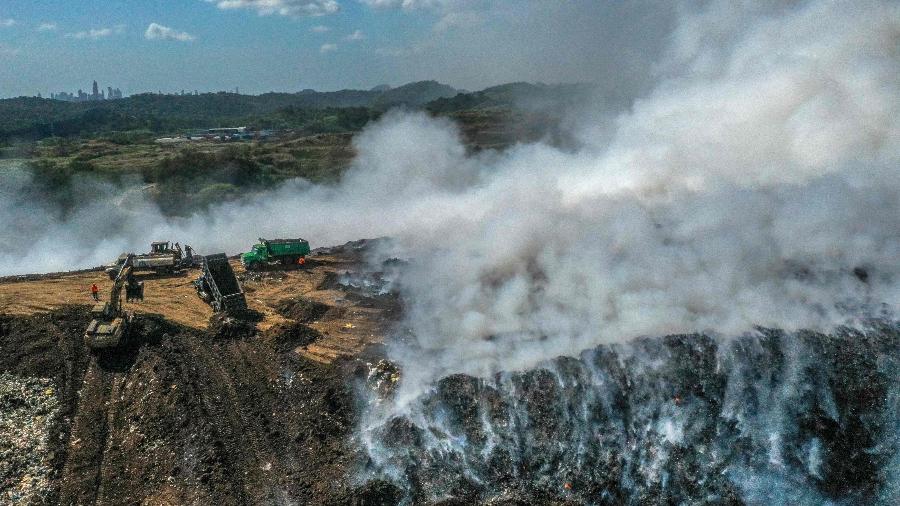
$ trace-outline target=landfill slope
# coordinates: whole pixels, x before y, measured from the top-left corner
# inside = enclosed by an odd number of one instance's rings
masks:
[[[260,318],[250,322],[214,315],[204,326],[180,324],[163,315],[139,311],[127,342],[119,349],[97,353],[85,348],[82,335],[89,321],[89,303],[4,312],[0,307],[0,406],[15,406],[0,417],[0,449],[8,458],[0,468],[0,497],[6,502],[49,504],[345,504],[355,496],[352,468],[360,456],[352,444],[356,420],[352,390],[355,378],[365,366],[358,354],[382,336],[374,332],[389,324],[378,316],[378,304],[344,301],[339,289],[316,290],[317,271],[273,272],[244,280]],[[296,307],[288,319],[268,306]],[[298,309],[307,306],[318,308],[310,314]],[[322,342],[321,354],[308,351]],[[42,290],[41,280],[31,280],[32,286]],[[148,291],[159,280],[147,280]],[[350,261],[340,267],[353,268]]]
[[[363,413],[370,476],[377,477],[380,490],[424,504],[897,504],[900,412],[900,324],[875,320],[862,331],[842,329],[830,334],[765,330],[739,338],[718,340],[698,334],[639,339],[626,345],[601,346],[574,357],[559,357],[530,370],[479,378],[459,374],[446,377],[400,412]]]
[[[859,329],[838,329],[830,333],[761,329],[735,340],[696,335],[649,337],[549,360],[532,369],[479,378],[459,374],[440,379],[417,398],[391,402],[405,372],[384,357],[382,339],[390,333],[402,338],[403,301],[394,290],[389,262],[378,273],[364,262],[366,242],[320,251],[305,266],[248,273],[233,263],[254,318],[243,320],[211,314],[190,289],[190,277],[146,278],[147,301],[125,306],[137,313],[130,337],[122,348],[93,354],[82,342],[91,304],[65,302],[103,272],[84,272],[0,281],[0,503],[47,504],[399,504],[781,504],[896,504],[900,418],[900,323],[873,319]]]
[[[223,339],[150,317],[142,317],[135,332],[138,340],[122,350],[93,357],[81,343],[78,323],[86,323],[86,307],[74,307],[33,318],[4,318],[0,369],[23,378],[47,377],[58,393],[59,408],[46,455],[55,487],[46,497],[49,503],[123,503],[138,497],[148,504],[222,504],[271,503],[287,497],[322,503],[345,494],[344,469],[349,458],[345,436],[352,426],[351,396],[338,365],[325,365],[301,357],[291,351],[278,351],[273,342],[257,336]],[[29,423],[27,411],[18,422]]]

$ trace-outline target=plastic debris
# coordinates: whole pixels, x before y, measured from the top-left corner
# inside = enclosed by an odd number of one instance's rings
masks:
[[[0,485],[0,504],[37,504],[49,501],[51,486],[49,481],[51,470],[49,460],[51,456],[48,447],[51,425],[60,407],[49,379],[24,378],[4,373],[0,376]]]

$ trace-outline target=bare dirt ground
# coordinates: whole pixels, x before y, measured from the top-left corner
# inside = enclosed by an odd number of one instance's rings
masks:
[[[381,342],[389,318],[382,314],[382,309],[349,297],[345,291],[323,285],[335,275],[359,268],[359,257],[343,254],[321,254],[313,257],[305,268],[295,268],[287,270],[273,269],[258,273],[247,273],[236,259],[230,261],[243,286],[249,307],[264,316],[256,328],[261,332],[290,321],[274,309],[285,299],[303,299],[327,305],[332,311],[305,323],[323,335],[316,342],[305,347],[298,347],[297,352],[308,358],[327,363],[341,356],[355,355],[368,344]],[[26,316],[75,304],[93,304],[90,294],[90,284],[97,283],[103,301],[107,299],[112,282],[103,271],[72,273],[21,280],[13,277],[0,280],[0,313]],[[125,308],[138,314],[158,314],[175,323],[195,329],[206,329],[212,313],[211,307],[199,298],[192,283],[199,275],[199,269],[191,269],[176,277],[157,277],[151,274],[138,275],[145,283],[144,301],[124,304]]]
[[[0,280],[0,400],[0,455],[0,502],[59,504],[380,504],[379,493],[356,488],[353,471],[360,458],[352,439],[357,410],[353,387],[363,381],[384,335],[400,314],[399,302],[393,298],[353,293],[335,280],[360,267],[358,248],[346,247],[313,257],[305,269],[246,273],[236,264],[250,307],[262,316],[256,323],[214,317],[190,284],[198,272],[170,278],[145,277],[145,301],[125,306],[138,314],[127,343],[119,349],[92,354],[84,345],[82,336],[89,319],[90,284],[96,282],[105,294],[111,283],[102,271]]]

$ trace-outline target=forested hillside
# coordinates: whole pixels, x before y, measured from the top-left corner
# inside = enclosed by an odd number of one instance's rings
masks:
[[[422,81],[391,89],[349,90],[330,92],[302,91],[298,93],[268,93],[256,96],[220,92],[195,95],[140,94],[119,100],[77,103],[29,97],[0,100],[0,140],[22,139],[33,140],[49,137],[89,136],[112,131],[145,130],[156,133],[234,124],[248,125],[260,128],[306,128],[312,133],[356,130],[386,108],[399,105],[418,107],[439,98],[454,96],[459,92],[452,87],[432,81]]]

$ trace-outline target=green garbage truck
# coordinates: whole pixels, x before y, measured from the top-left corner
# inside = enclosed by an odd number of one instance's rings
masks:
[[[250,251],[241,255],[241,261],[246,270],[257,270],[264,266],[279,263],[283,265],[304,264],[305,258],[310,252],[310,247],[308,241],[301,239],[266,239],[260,238],[258,243],[253,246]]]

